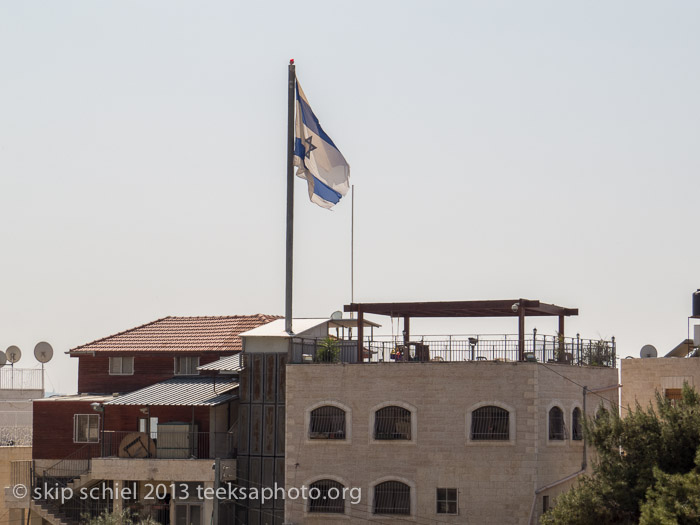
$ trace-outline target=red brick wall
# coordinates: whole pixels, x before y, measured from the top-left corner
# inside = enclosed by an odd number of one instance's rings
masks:
[[[134,391],[173,377],[174,371],[174,354],[161,355],[150,354],[146,355],[135,355],[134,360],[134,375],[109,375],[109,356],[79,356],[78,385],[78,393],[100,393],[109,394],[118,392],[123,393]],[[201,366],[230,354],[213,354],[209,355],[201,353],[199,361]]]
[[[33,459],[62,459],[86,445],[83,443],[73,443],[74,414],[96,414],[88,401],[36,401],[33,405]],[[104,431],[138,431],[138,418],[146,417],[137,406],[107,406],[101,417],[105,417]],[[151,406],[151,417],[158,417],[159,423],[176,422],[191,423],[193,414],[192,407],[184,406]],[[198,432],[209,432],[209,407],[194,407],[194,420],[198,427]],[[100,449],[100,445],[96,443],[93,447],[96,455]]]
[[[33,406],[33,459],[62,459],[82,447],[84,443],[73,443],[73,436],[74,414],[93,414],[97,413],[90,407],[90,402],[70,401],[61,402],[57,401],[34,401]]]

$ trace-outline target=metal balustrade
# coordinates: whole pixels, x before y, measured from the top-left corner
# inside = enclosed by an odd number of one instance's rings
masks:
[[[616,343],[614,337],[609,341],[537,334],[535,330],[524,337],[523,348],[517,334],[494,335],[490,334],[412,336],[412,340],[406,343],[401,336],[378,336],[368,337],[363,340],[361,361],[359,357],[357,340],[334,340],[334,348],[329,350],[328,339],[293,338],[291,343],[290,363],[297,364],[326,363],[359,363],[393,362],[398,363],[418,362],[519,361],[523,356],[525,361],[532,362],[565,364],[583,366],[598,366],[616,368]]]

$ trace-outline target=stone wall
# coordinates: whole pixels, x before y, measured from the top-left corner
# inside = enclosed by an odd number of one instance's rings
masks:
[[[329,478],[362,490],[362,502],[357,505],[346,504],[346,516],[309,514],[301,501],[286,501],[285,520],[289,523],[330,523],[365,522],[362,518],[372,519],[372,487],[380,480],[397,479],[411,486],[412,515],[419,520],[452,523],[498,524],[527,524],[534,505],[535,515],[542,511],[542,495],[549,495],[552,502],[559,489],[553,489],[535,498],[535,490],[579,471],[582,463],[583,442],[571,440],[571,411],[582,404],[582,386],[601,388],[617,384],[617,370],[531,363],[466,362],[462,363],[385,363],[346,365],[303,364],[287,366],[286,488],[306,486],[318,479]],[[325,401],[347,406],[351,419],[347,440],[309,440],[307,431],[309,409]],[[510,441],[471,442],[468,424],[470,412],[481,405],[496,405],[509,410],[511,416]],[[413,412],[414,431],[411,441],[374,441],[372,437],[372,415],[376,408],[387,403],[404,406]],[[564,411],[567,435],[565,441],[549,442],[547,432],[547,412],[555,404]],[[458,515],[436,514],[436,488],[458,488]],[[602,400],[599,396],[588,395],[587,410],[591,415]],[[599,395],[616,401],[617,388]]]
[[[655,403],[655,395],[657,391],[663,396],[666,388],[682,388],[684,381],[697,389],[700,385],[700,358],[652,358],[642,359],[621,359],[621,381],[622,385],[621,406],[626,407],[633,407],[637,401],[644,407]]]

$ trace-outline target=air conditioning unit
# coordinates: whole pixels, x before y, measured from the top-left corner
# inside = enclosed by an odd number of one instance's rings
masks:
[[[164,424],[158,424],[157,443],[157,457],[160,459],[188,459],[192,457],[197,457],[198,447],[198,426],[187,423],[166,423]]]

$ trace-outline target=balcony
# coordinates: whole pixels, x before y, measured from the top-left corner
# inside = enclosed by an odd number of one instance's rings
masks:
[[[606,340],[583,339],[579,337],[563,337],[555,335],[542,335],[534,331],[522,338],[523,349],[519,334],[481,334],[412,336],[412,341],[404,342],[403,336],[373,336],[362,339],[362,359],[359,359],[358,341],[346,339],[331,340],[292,338],[290,361],[293,364],[326,363],[397,363],[436,362],[477,362],[481,361],[512,362],[520,361],[564,364],[580,366],[598,366],[616,368],[616,339]]]

